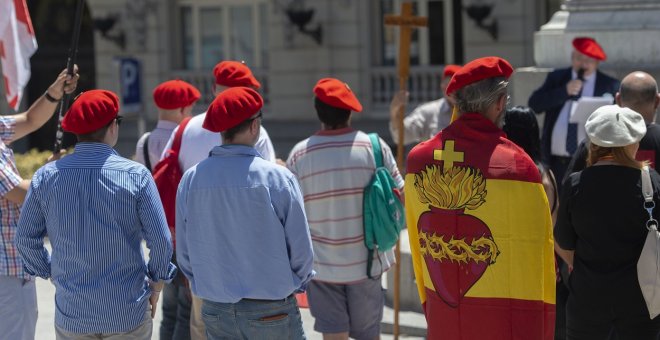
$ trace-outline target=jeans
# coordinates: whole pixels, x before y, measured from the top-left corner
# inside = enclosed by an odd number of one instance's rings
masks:
[[[162,304],[163,316],[159,331],[160,335],[160,340],[187,340],[191,339],[190,326],[190,321],[191,299],[190,289],[184,285],[177,282],[167,283],[163,289]]]
[[[275,301],[243,299],[236,303],[218,303],[203,299],[202,314],[206,329],[208,340],[225,339],[243,339],[278,340],[285,339],[302,340],[306,339],[302,325],[302,321],[295,297],[291,295],[285,299]]]

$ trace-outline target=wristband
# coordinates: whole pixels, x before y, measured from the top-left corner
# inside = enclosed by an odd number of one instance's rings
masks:
[[[45,99],[52,103],[56,103],[60,102],[61,98],[59,99],[57,99],[53,97],[46,91],[43,96],[45,97]]]

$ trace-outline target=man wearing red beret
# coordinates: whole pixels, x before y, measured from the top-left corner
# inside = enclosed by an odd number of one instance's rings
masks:
[[[176,202],[176,228],[177,260],[182,271],[188,277],[193,294],[202,299],[202,311],[207,335],[212,339],[305,339],[301,318],[294,294],[303,291],[314,274],[312,269],[313,253],[300,190],[295,176],[287,169],[263,158],[254,147],[259,139],[263,100],[257,92],[248,87],[234,87],[221,92],[211,104],[205,117],[203,127],[222,136],[222,144],[213,148],[207,158],[191,168],[184,174],[179,186]]]
[[[423,141],[432,137],[439,131],[447,126],[451,123],[452,109],[455,103],[451,96],[444,96],[444,97],[421,105],[414,109],[404,120],[404,144]],[[409,93],[405,91],[399,91],[394,97],[390,105],[390,121],[389,125],[391,134],[394,141],[398,144],[398,130],[397,123],[400,119],[401,105],[407,105]],[[454,73],[462,67],[460,65],[449,64],[444,66],[441,82],[441,93],[444,95],[447,86]]]
[[[192,85],[182,80],[171,80],[160,84],[153,90],[153,99],[158,111],[158,121],[155,129],[150,132],[145,133],[138,141],[136,147],[135,161],[145,165],[151,172],[160,159],[167,143],[174,130],[184,118],[191,116],[192,109],[195,104],[201,97],[199,90]]]
[[[522,149],[507,139],[501,128],[508,97],[508,80],[514,69],[506,60],[496,57],[486,57],[472,61],[455,73],[445,92],[454,96],[459,113],[458,119],[430,139],[415,146],[408,155],[405,192],[406,214],[411,252],[418,290],[427,319],[429,339],[467,340],[478,339],[507,340],[554,339],[554,268],[551,218],[548,203],[536,165]]]
[[[113,149],[119,134],[119,100],[113,92],[102,90],[93,90],[80,94],[62,121],[62,130],[76,134],[78,141],[74,153],[42,167],[35,173],[23,206],[15,239],[18,250],[24,261],[25,270],[32,275],[51,280],[56,290],[55,332],[58,339],[75,339],[112,336],[120,338],[151,339],[152,323],[163,282],[173,278],[177,268],[170,262],[172,254],[172,241],[158,193],[150,172],[137,163],[119,156]],[[145,261],[141,244],[144,239],[149,249],[149,261]],[[47,234],[52,247],[52,257],[44,246],[44,238]]]
[[[61,72],[55,81],[37,101],[25,112],[14,115],[6,115],[0,116],[0,302],[0,329],[1,337],[8,339],[34,339],[37,319],[37,307],[35,279],[23,269],[23,262],[19,256],[14,241],[20,209],[30,184],[30,180],[22,178],[16,167],[14,156],[9,144],[31,133],[39,128],[49,120],[55,111],[64,93],[72,93],[75,89],[79,78],[76,67],[74,78],[67,76],[66,70]]]
[[[305,199],[305,206],[314,248],[315,258],[314,267],[317,274],[308,289],[308,299],[311,312],[315,319],[314,329],[330,339],[379,339],[384,302],[380,276],[393,265],[395,260],[393,250],[375,251],[371,273],[367,276],[369,252],[364,243],[363,192],[376,170],[376,162],[370,137],[366,133],[350,128],[351,112],[362,112],[362,106],[349,86],[338,79],[325,78],[318,81],[314,89],[314,104],[322,129],[314,135],[298,143],[291,151],[286,165],[298,177]],[[390,172],[398,189],[403,189],[403,182],[390,148],[383,140],[379,139],[382,152],[383,164]]]
[[[209,156],[209,152],[216,146],[221,144],[221,136],[204,128],[203,123],[207,113],[203,113],[193,117],[186,126],[182,135],[180,149],[178,157],[182,172],[184,172]],[[227,89],[239,86],[247,87],[257,90],[262,86],[254,76],[249,67],[242,62],[234,61],[222,61],[213,68],[214,81],[212,88],[214,97]],[[201,319],[201,300],[193,295],[191,315],[190,317],[192,337],[196,339],[205,339],[204,325]],[[276,158],[273,146],[266,129],[262,126],[255,148],[265,159],[274,162]],[[176,127],[172,132],[160,158],[164,158],[171,147],[178,129]]]
[[[620,85],[619,81],[606,75],[598,70],[599,63],[606,60],[606,55],[602,48],[593,38],[585,37],[578,37],[573,40],[573,50],[571,56],[571,67],[559,69],[549,73],[541,87],[534,91],[529,99],[528,105],[538,114],[545,112],[542,137],[541,154],[543,162],[550,167],[558,181],[563,180],[566,168],[580,141],[586,137],[576,123],[569,123],[571,104],[582,96],[587,97],[610,96],[614,103],[614,97]]]
[[[153,171],[155,166],[158,162],[172,133],[182,120],[190,116],[194,105],[201,96],[199,90],[192,85],[182,80],[172,80],[161,83],[153,90],[153,98],[157,108],[159,120],[155,129],[144,134],[138,141],[136,147],[136,161],[146,166],[148,170]],[[163,314],[159,332],[161,340],[180,339],[190,339],[190,316],[191,300],[189,288],[185,284],[182,273],[178,272],[176,278],[170,283],[166,284],[163,290],[162,308]]]

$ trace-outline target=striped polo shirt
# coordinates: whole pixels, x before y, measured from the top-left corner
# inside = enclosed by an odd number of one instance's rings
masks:
[[[375,172],[375,162],[370,139],[366,133],[348,128],[334,130],[323,130],[297,144],[292,150],[287,161],[287,166],[297,176],[303,193],[308,221],[314,249],[314,268],[317,274],[314,279],[325,282],[346,284],[361,281],[367,278],[366,271],[368,251],[364,244],[363,211],[362,207],[363,191]],[[403,180],[397,168],[392,152],[386,143],[381,139],[381,143],[385,167],[389,169],[398,187],[403,189]],[[385,271],[394,263],[393,250],[374,255],[372,275],[376,276]]]
[[[143,322],[148,309],[150,292],[148,281],[171,280],[176,270],[170,262],[173,250],[172,242],[159,196],[151,174],[144,166],[119,156],[110,146],[102,143],[78,143],[73,154],[45,165],[35,173],[21,212],[16,237],[16,243],[28,273],[46,279],[51,278],[56,289],[55,300],[56,308],[55,325],[66,331],[76,333],[114,333],[132,331]],[[149,261],[145,259],[141,246],[143,238],[149,250]],[[42,241],[47,234],[53,251],[49,254]]]

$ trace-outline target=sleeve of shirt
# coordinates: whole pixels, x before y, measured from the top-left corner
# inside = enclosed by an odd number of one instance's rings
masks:
[[[144,146],[146,138],[149,134],[144,134],[138,141],[136,145],[135,157],[135,161],[143,165],[147,164],[146,163],[144,156]]]
[[[425,134],[426,119],[421,106],[416,107],[409,115],[404,118],[404,145],[424,140],[429,136]],[[398,126],[396,122],[390,121],[389,127],[393,140],[398,144]]]
[[[22,180],[20,175],[8,161],[7,157],[0,157],[0,196],[4,197],[4,196],[18,185]]]
[[[255,148],[260,154],[264,159],[275,163],[276,156],[272,142],[265,128],[261,127],[260,131],[260,135],[258,140],[255,145]]]
[[[189,176],[187,172],[183,177],[179,184],[177,191],[175,221],[176,252],[177,264],[182,273],[191,281],[193,281],[193,275],[189,257],[187,237],[187,227],[186,223],[187,219],[187,209],[186,209],[188,181]]]
[[[563,187],[561,193],[558,214],[555,226],[554,233],[555,240],[562,249],[569,250],[574,250],[577,238],[577,235],[571,220],[571,197],[573,194],[573,188],[576,182],[579,181],[580,173],[574,173],[563,183]]]
[[[160,157],[160,160],[164,159],[167,154],[168,150],[170,150],[172,146],[174,138],[177,132],[179,127],[177,126],[172,132],[166,144]]]
[[[15,118],[9,116],[0,117],[0,139],[7,144],[14,140],[13,139],[15,132],[16,122]]]
[[[148,276],[153,281],[170,281],[174,276],[176,272],[176,267],[170,261],[172,257],[173,247],[171,237],[162,205],[156,186],[148,170],[144,169],[143,183],[138,201],[138,213],[142,226],[143,235],[150,252],[148,265]]]
[[[310,234],[304,208],[303,197],[296,179],[291,175],[288,180],[288,185],[276,194],[273,200],[273,205],[283,225],[291,267],[299,283],[299,291],[306,291],[307,284],[315,274],[313,270],[313,252]]]
[[[388,169],[396,184],[399,189],[403,191],[404,184],[404,180],[399,170],[392,152],[388,144],[384,140],[380,139],[381,148],[384,162],[384,166]]]
[[[18,223],[16,235],[14,240],[19,253],[23,261],[25,271],[31,275],[47,279],[51,276],[51,265],[50,256],[43,242],[45,236],[47,235],[45,215],[40,201],[38,190],[35,185],[39,180],[34,180],[30,186],[25,200],[23,205]],[[39,172],[34,177],[38,178]]]

